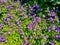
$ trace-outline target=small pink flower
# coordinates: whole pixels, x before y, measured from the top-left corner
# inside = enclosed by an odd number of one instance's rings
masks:
[[[44,36],[44,39],[47,39],[48,37],[49,36]]]
[[[26,44],[28,44],[28,40],[26,40]]]
[[[18,11],[17,7],[16,9],[16,13]]]
[[[8,34],[9,36],[11,32],[9,30]]]
[[[34,36],[30,35],[30,39],[34,38],[32,37]]]
[[[44,15],[43,13],[43,17],[47,17]]]

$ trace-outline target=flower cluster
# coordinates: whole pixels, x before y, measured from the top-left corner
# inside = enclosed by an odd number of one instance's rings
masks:
[[[36,14],[41,11],[41,9],[39,5],[37,4],[35,4],[32,8],[31,6],[30,13],[32,15]]]

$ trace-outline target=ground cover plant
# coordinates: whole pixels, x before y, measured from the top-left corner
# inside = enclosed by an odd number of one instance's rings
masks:
[[[58,0],[0,0],[0,45],[60,45],[60,1]]]

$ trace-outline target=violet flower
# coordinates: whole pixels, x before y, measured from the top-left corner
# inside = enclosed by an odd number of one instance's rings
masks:
[[[45,18],[46,17],[43,13],[43,17]]]
[[[53,21],[55,20],[53,18],[49,18]]]
[[[55,25],[53,25],[53,29],[56,29],[58,27]]]
[[[5,40],[4,36],[3,34],[0,38],[0,42],[4,42]]]
[[[19,7],[23,10],[24,10],[26,9],[22,6]]]
[[[55,29],[56,32],[60,32],[60,27],[58,27],[56,28]]]
[[[57,33],[55,37],[56,37],[57,40],[59,37],[59,35]]]
[[[5,39],[0,37],[0,42],[4,42],[5,40]]]
[[[38,23],[42,20],[41,19],[40,17],[36,17],[36,20],[35,18],[33,22]]]
[[[50,42],[51,45],[55,45],[55,43],[54,42]]]
[[[51,27],[48,27],[48,31],[51,32],[52,31]]]
[[[8,41],[9,40],[5,40],[6,44]]]
[[[54,16],[54,12],[53,11],[50,15],[50,16]]]
[[[28,40],[26,40],[26,44],[28,44]]]
[[[58,23],[60,23],[60,20],[57,20]]]
[[[50,20],[50,18],[46,19],[49,20]]]
[[[33,15],[37,13],[41,10],[40,6],[37,4],[36,4],[31,8],[30,13],[32,15]]]
[[[60,34],[59,37],[60,39]]]
[[[11,24],[8,20],[7,23],[8,25],[12,25]]]
[[[34,31],[36,31],[36,28],[34,28]]]
[[[41,20],[41,18],[39,17],[37,17],[37,22],[40,22]]]
[[[24,32],[22,32],[22,35],[24,35]]]
[[[44,36],[44,39],[47,39],[48,37],[49,36]]]
[[[23,18],[25,13],[23,12],[22,12],[22,16]]]
[[[0,30],[3,26],[2,23],[1,25],[0,23]]]
[[[31,23],[28,25],[28,29],[30,29],[30,31],[33,27],[33,23]]]
[[[47,44],[45,43],[47,42],[43,42],[43,45]]]
[[[24,45],[24,42],[22,42],[22,45]]]
[[[55,18],[58,18],[58,16],[55,16]]]
[[[30,39],[34,38],[32,37],[34,36],[30,35]]]
[[[35,14],[32,16],[35,17],[37,15]]]
[[[10,33],[12,32],[8,31],[8,35],[12,34]]]
[[[24,38],[24,35],[20,36],[23,38]]]

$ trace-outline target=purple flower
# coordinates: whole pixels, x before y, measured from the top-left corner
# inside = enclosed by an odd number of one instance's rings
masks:
[[[43,17],[47,17],[44,15],[43,13]]]
[[[40,17],[36,17],[33,22],[38,23],[42,20],[41,19]]]
[[[5,40],[6,44],[8,41],[9,40]]]
[[[24,38],[24,35],[20,36],[23,38]]]
[[[4,38],[4,34],[0,37],[3,38]]]
[[[7,23],[8,25],[12,25],[11,24],[8,20]]]
[[[5,41],[4,37],[1,41],[4,42],[5,42]]]
[[[52,31],[51,27],[48,27],[48,31],[51,32]]]
[[[33,23],[31,23],[28,25],[28,29],[30,29],[30,31],[33,27]]]
[[[6,18],[7,21],[10,21],[10,18]]]
[[[50,18],[46,19],[49,20],[50,20]]]
[[[24,32],[22,32],[22,35],[24,35]]]
[[[8,35],[12,34],[10,33],[12,32],[8,31]]]
[[[32,16],[35,17],[37,15],[35,14]]]
[[[60,20],[58,20],[56,21],[60,23]]]
[[[4,42],[6,40],[4,38],[0,37],[0,42]]]
[[[23,12],[22,12],[22,16],[23,18],[25,13]]]
[[[36,28],[34,28],[34,31],[36,31]]]
[[[28,40],[26,40],[26,44],[28,44]]]
[[[50,15],[50,16],[54,16],[54,12],[53,11]]]
[[[24,42],[22,42],[22,45],[24,45]]]
[[[58,35],[58,38],[60,38],[60,35]]]
[[[55,25],[53,25],[53,29],[56,29],[58,27]]]
[[[60,27],[58,27],[56,28],[55,29],[56,32],[60,32]]]
[[[30,10],[30,14],[34,15],[34,12]]]
[[[23,10],[25,10],[23,6],[21,6],[19,7]]]
[[[43,45],[47,44],[45,43],[47,42],[43,42]]]
[[[35,9],[33,8],[39,8],[41,7],[37,4],[36,4],[31,8]]]
[[[54,42],[50,42],[51,45],[55,45],[55,43]]]
[[[47,39],[48,37],[49,36],[44,36],[44,39]]]
[[[2,23],[1,25],[0,23],[0,30],[3,26]]]
[[[38,13],[41,9],[39,5],[37,4],[36,4],[31,8],[30,13],[31,14],[33,14],[31,15]]]
[[[57,33],[55,37],[58,39],[59,37],[59,35]]]
[[[30,39],[34,38],[32,37],[34,36],[30,35]]]
[[[58,16],[55,16],[55,18],[58,18]]]
[[[40,22],[41,20],[41,18],[39,17],[37,17],[37,22]]]

